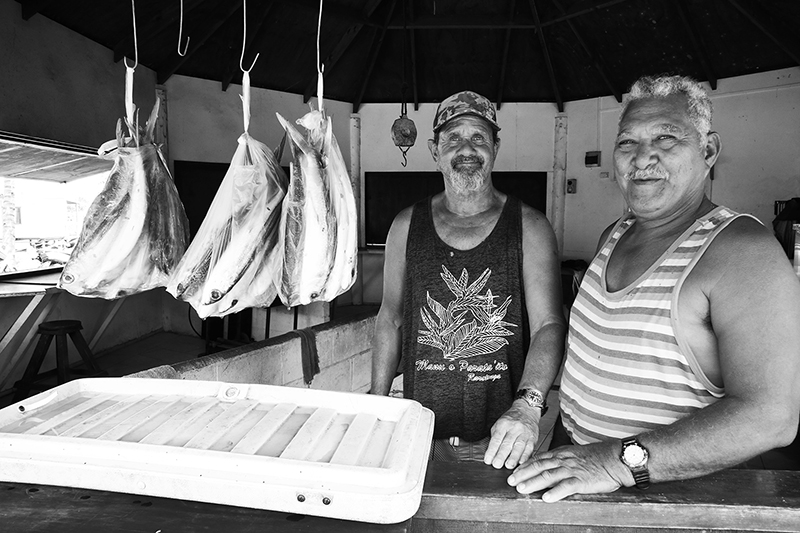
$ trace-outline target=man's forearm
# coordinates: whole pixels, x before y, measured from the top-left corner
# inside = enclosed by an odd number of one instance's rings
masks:
[[[787,445],[791,440],[791,429],[796,428],[797,421],[784,418],[779,407],[757,407],[746,400],[735,398],[723,398],[714,404],[672,424],[641,435],[640,440],[648,448],[650,455],[649,469],[652,481],[667,481],[694,478],[736,465],[773,448]]]
[[[372,369],[371,394],[388,395],[391,385],[395,377],[400,360],[401,330],[393,324],[387,323],[379,316],[376,322],[375,333],[372,346]]]
[[[563,322],[552,322],[542,327],[532,336],[519,388],[531,388],[539,391],[546,396],[558,373],[562,362],[564,351],[566,327]]]

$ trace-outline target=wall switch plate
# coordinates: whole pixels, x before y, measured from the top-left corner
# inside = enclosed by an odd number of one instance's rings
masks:
[[[577,179],[572,178],[574,179],[567,179],[566,186],[566,190],[567,194],[576,194],[577,190]]]

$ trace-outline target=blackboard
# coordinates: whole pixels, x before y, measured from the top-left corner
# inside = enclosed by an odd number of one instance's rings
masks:
[[[431,195],[441,192],[444,188],[442,175],[437,171],[428,172],[365,172],[365,214],[364,212],[366,245],[374,247],[384,246],[389,229],[394,218],[401,210]],[[543,213],[546,213],[547,183],[547,172],[492,172],[494,186],[502,192],[518,197],[525,203]]]

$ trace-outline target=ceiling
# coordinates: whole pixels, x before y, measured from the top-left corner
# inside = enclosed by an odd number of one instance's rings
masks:
[[[716,87],[720,79],[800,65],[800,0],[324,0],[319,38],[319,56],[324,65],[324,98],[353,103],[355,111],[364,103],[398,103],[405,97],[409,106],[438,101],[459,90],[470,89],[482,93],[499,105],[508,102],[553,102],[561,111],[567,101],[613,95],[617,100],[640,74],[685,73]],[[243,0],[135,0],[139,63],[155,71],[160,84],[175,74],[218,81],[222,90],[241,82],[240,58],[243,40]],[[252,86],[299,94],[307,101],[316,94],[319,0],[246,0],[247,28],[244,68],[260,54],[250,73]],[[112,50],[114,62],[135,57],[131,2],[124,0],[20,0],[22,17],[44,16]],[[178,37],[182,26],[183,40],[189,39],[186,55],[178,54]]]

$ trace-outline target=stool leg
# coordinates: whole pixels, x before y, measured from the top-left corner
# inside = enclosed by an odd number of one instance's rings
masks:
[[[90,348],[83,337],[80,332],[72,332],[70,336],[82,359],[87,368],[94,374],[106,375],[107,373],[100,368],[95,361]]]
[[[13,402],[19,401],[25,398],[29,395],[32,386],[37,376],[52,340],[52,335],[42,334],[39,339],[22,378],[17,384],[17,389],[13,397]]]
[[[62,384],[67,382],[69,373],[69,364],[67,344],[65,334],[58,334],[56,337],[56,346],[57,366],[58,384]]]

